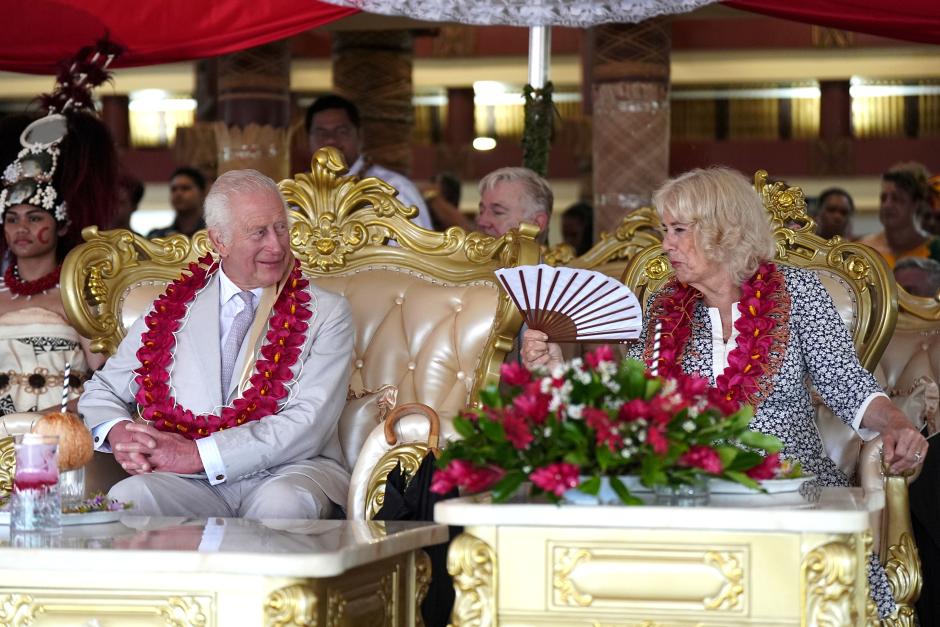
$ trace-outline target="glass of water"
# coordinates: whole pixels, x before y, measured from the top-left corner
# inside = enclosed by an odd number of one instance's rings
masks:
[[[57,453],[58,449],[58,437],[27,433],[14,436],[15,466],[12,497],[10,506],[11,516],[11,531],[46,532],[56,532],[60,530],[61,510]]]

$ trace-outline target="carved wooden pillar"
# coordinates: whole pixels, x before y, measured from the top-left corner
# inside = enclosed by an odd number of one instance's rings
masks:
[[[375,162],[405,174],[410,174],[412,153],[411,143],[414,118],[412,96],[413,34],[409,31],[343,31],[333,33],[333,82],[336,92],[354,102],[359,108],[362,120],[363,151]]]
[[[669,60],[671,41],[668,18],[657,18],[637,24],[609,24],[593,28],[593,50],[591,67],[593,122],[593,173],[595,220],[595,233],[614,230],[626,213],[650,203],[651,193],[668,177],[670,111],[669,106]]]
[[[127,149],[130,145],[129,102],[128,96],[122,95],[106,95],[101,98],[102,104],[101,119],[110,132],[116,146],[120,150]]]
[[[196,105],[195,118],[196,122],[215,122],[218,118],[218,58],[200,59],[195,64],[195,93]]]
[[[810,159],[810,169],[816,175],[847,175],[855,172],[851,134],[851,106],[850,85],[848,81],[821,81],[820,86],[820,120],[819,139],[813,144]]]
[[[290,52],[286,41],[279,41],[228,55],[219,58],[217,75],[218,95],[217,101],[219,122],[216,126],[216,136],[218,151],[218,170],[219,174],[233,169],[254,168],[278,181],[289,176],[289,148],[287,142],[290,119]]]

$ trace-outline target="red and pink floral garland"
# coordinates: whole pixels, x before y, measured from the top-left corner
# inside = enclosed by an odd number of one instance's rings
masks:
[[[136,355],[142,365],[135,370],[135,381],[139,387],[135,397],[140,407],[140,415],[159,430],[178,433],[189,439],[199,439],[216,432],[257,420],[277,412],[278,404],[288,393],[287,383],[293,378],[291,368],[300,357],[312,314],[309,304],[310,294],[306,291],[309,281],[303,277],[299,262],[295,261],[292,271],[273,308],[266,337],[248,389],[229,406],[222,408],[220,415],[208,414],[198,415],[180,406],[170,392],[170,370],[176,345],[175,333],[181,329],[190,305],[219,267],[210,254],[189,265],[189,273],[172,282],[154,303],[153,310],[145,318],[147,329],[142,335],[142,344]]]
[[[747,403],[757,406],[770,392],[770,377],[762,378],[763,374],[775,372],[779,361],[785,353],[788,336],[789,298],[784,288],[782,275],[771,262],[763,262],[753,276],[742,285],[738,309],[741,314],[734,326],[739,333],[735,348],[728,356],[728,367],[723,374],[716,374],[716,387],[724,394],[726,399],[739,405]],[[680,360],[691,334],[691,323],[696,303],[701,297],[700,293],[690,286],[676,282],[667,287],[654,303],[650,310],[657,313],[662,323],[659,371],[662,376],[676,376],[682,373]],[[650,360],[652,338],[647,339],[647,361]]]

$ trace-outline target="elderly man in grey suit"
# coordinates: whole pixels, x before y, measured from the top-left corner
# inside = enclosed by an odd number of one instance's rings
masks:
[[[287,208],[273,180],[251,169],[227,172],[216,181],[205,201],[205,217],[210,239],[221,263],[205,259],[158,299],[148,315],[136,322],[106,366],[87,382],[78,406],[93,434],[97,450],[110,451],[131,476],[112,487],[110,497],[133,502],[140,513],[168,516],[217,516],[259,518],[326,518],[345,499],[349,481],[337,436],[337,422],[346,397],[353,338],[350,309],[344,297],[318,288],[304,280],[289,248]],[[131,420],[139,412],[145,421]]]

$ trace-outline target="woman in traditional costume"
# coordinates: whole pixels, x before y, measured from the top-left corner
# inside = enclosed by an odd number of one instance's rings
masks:
[[[0,416],[18,412],[43,411],[60,405],[64,382],[73,405],[86,378],[103,363],[103,356],[91,353],[87,341],[67,322],[59,289],[60,266],[67,252],[81,240],[81,229],[92,224],[109,225],[116,205],[117,157],[109,132],[93,113],[85,112],[82,107],[91,103],[87,84],[79,87],[63,84],[44,102],[65,114],[52,113],[29,124],[21,134],[21,148],[15,160],[4,168],[0,201],[4,231],[0,247],[4,268],[0,289]],[[70,371],[65,382],[67,363]]]
[[[826,454],[814,422],[815,413],[807,378],[830,409],[867,441],[881,434],[885,443],[885,460],[896,473],[920,464],[927,450],[927,442],[901,412],[895,408],[871,374],[860,365],[850,336],[825,288],[813,272],[773,263],[775,243],[761,200],[744,176],[733,170],[718,168],[688,172],[668,182],[653,196],[664,230],[663,246],[676,275],[648,299],[645,331],[629,350],[630,356],[652,365],[654,329],[660,324],[659,374],[682,372],[704,376],[730,400],[754,406],[755,414],[749,428],[779,437],[784,445],[781,457],[796,461],[823,486],[848,486],[848,478]],[[552,367],[562,362],[561,349],[538,330],[525,332],[521,354],[526,367]],[[873,554],[869,566],[871,590],[882,618],[892,613],[895,605],[882,568]]]

